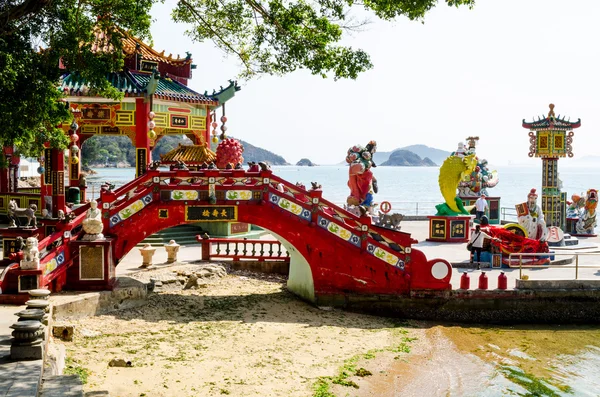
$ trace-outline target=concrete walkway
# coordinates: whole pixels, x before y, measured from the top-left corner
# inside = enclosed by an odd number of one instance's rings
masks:
[[[38,393],[42,371],[42,360],[38,360],[20,361],[16,362],[10,360],[10,342],[12,329],[8,328],[19,319],[15,313],[25,309],[25,306],[0,306],[0,397],[36,397]]]

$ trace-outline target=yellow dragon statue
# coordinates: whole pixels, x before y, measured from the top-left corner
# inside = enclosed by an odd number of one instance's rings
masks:
[[[436,206],[437,212],[436,216],[453,216],[461,214],[468,215],[470,214],[464,207],[461,200],[456,194],[459,183],[462,179],[470,175],[475,169],[477,165],[477,159],[475,153],[463,156],[455,155],[449,156],[444,162],[440,168],[439,179],[440,190],[445,202]]]

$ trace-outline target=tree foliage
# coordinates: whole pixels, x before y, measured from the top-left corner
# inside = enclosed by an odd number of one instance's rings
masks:
[[[0,134],[0,145],[16,145],[23,154],[37,157],[44,143],[49,142],[54,147],[66,147],[67,139],[57,127],[61,122],[70,122],[70,116],[61,92],[57,88],[62,71],[59,67],[61,63],[66,69],[80,72],[99,95],[120,100],[121,94],[108,83],[105,76],[109,72],[122,70],[123,64],[122,39],[126,30],[141,37],[149,36],[150,19],[149,11],[154,0],[5,0],[0,3],[0,82],[0,124],[3,128]],[[108,34],[97,35],[98,30]]]
[[[358,30],[367,22],[357,19],[356,14],[367,15],[372,14],[384,20],[390,20],[400,16],[415,20],[423,21],[424,15],[437,4],[438,0],[231,0],[179,0],[172,14],[175,21],[190,23],[193,27],[186,32],[193,39],[199,41],[210,40],[225,53],[237,56],[243,65],[242,75],[249,77],[259,74],[285,74],[298,69],[306,69],[316,75],[335,78],[357,78],[358,74],[373,67],[366,51],[341,44],[345,33]],[[474,5],[475,0],[444,0],[449,6]]]
[[[63,69],[79,72],[91,88],[91,93],[118,100],[122,95],[106,81],[106,73],[122,70],[123,64],[122,40],[126,32],[142,38],[149,37],[151,7],[157,0],[1,0],[0,5],[0,120],[0,145],[16,144],[24,154],[37,156],[44,142],[50,141],[53,146],[62,147],[68,142],[56,127],[60,122],[69,121],[68,110],[57,87]],[[304,68],[316,75],[353,79],[372,66],[369,56],[365,51],[341,44],[349,32],[359,30],[366,23],[361,18],[373,15],[386,21],[402,16],[420,22],[439,0],[179,0],[172,12],[173,21],[192,24],[187,33],[195,41],[211,41],[227,54],[237,57],[242,63],[241,75],[248,78],[260,74],[284,74]],[[450,6],[473,5],[475,0],[440,0]]]

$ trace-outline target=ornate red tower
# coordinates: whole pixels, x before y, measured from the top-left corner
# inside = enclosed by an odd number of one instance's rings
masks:
[[[542,199],[541,206],[544,213],[547,226],[556,226],[565,231],[566,199],[566,193],[560,191],[558,175],[558,159],[562,157],[573,157],[572,144],[574,134],[572,130],[581,126],[581,119],[574,123],[554,115],[554,104],[549,104],[550,110],[546,118],[540,118],[536,121],[528,122],[524,119],[522,126],[530,130],[530,148],[529,157],[542,157]]]

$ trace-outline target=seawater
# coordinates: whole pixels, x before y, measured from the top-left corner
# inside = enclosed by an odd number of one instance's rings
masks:
[[[498,327],[491,332],[488,327],[470,327],[457,338],[453,327],[441,325],[456,344],[470,346],[475,350],[488,349],[491,356],[480,354],[480,358],[488,362],[489,372],[481,370],[482,382],[470,382],[472,389],[465,389],[466,384],[456,386],[450,379],[448,389],[441,395],[458,396],[494,396],[517,395],[542,396],[600,396],[600,329],[596,327],[572,329],[558,326],[550,326],[539,328],[524,328]],[[439,167],[386,167],[380,166],[372,169],[380,187],[375,202],[390,201],[394,210],[411,216],[416,211],[425,215],[434,213],[434,205],[443,202],[438,183]],[[310,182],[316,182],[322,185],[324,198],[337,204],[344,203],[349,193],[347,185],[348,167],[340,165],[311,167],[273,166],[273,173],[292,183],[301,182],[310,188]],[[515,204],[524,202],[531,188],[536,188],[541,196],[541,160],[539,167],[497,167],[500,181],[496,187],[488,191],[490,196],[501,197],[501,207],[514,209]],[[573,193],[580,194],[590,188],[600,188],[600,173],[591,168],[561,168],[559,164],[560,178],[569,198]],[[535,371],[526,364],[514,362],[509,365],[515,370],[507,376],[507,366],[489,346],[501,345],[505,351],[521,351],[526,355],[533,349],[525,341],[539,346],[544,352],[543,357],[533,357],[538,366],[544,367],[547,371]],[[105,180],[120,186],[134,179],[135,168],[104,168],[95,170],[99,173],[88,177],[89,193],[98,197],[100,186]],[[449,373],[454,364],[450,362],[441,364],[449,368],[439,368],[440,373]],[[468,376],[470,370],[464,367],[462,375]],[[471,353],[470,349],[462,348],[463,353]],[[540,331],[544,337],[539,338]],[[396,394],[391,390],[389,395]]]
[[[389,201],[392,205],[392,211],[410,215],[429,215],[435,212],[435,205],[443,202],[438,183],[439,167],[388,167],[378,166],[372,170],[379,186],[379,193],[375,195],[375,202]],[[300,167],[294,166],[272,166],[274,174],[292,183],[300,182],[310,189],[310,182],[316,182],[322,185],[324,198],[339,205],[343,204],[349,194],[348,181],[348,168],[342,165],[332,166]],[[526,201],[530,190],[535,187],[541,199],[542,176],[541,178],[541,160],[539,167],[504,167],[496,168],[500,181],[496,187],[488,189],[489,197],[501,197],[500,206],[514,211],[515,205]],[[591,188],[600,189],[600,173],[597,169],[589,168],[559,167],[560,178],[563,184],[562,190],[567,192],[568,199],[573,194],[581,194]],[[109,181],[120,187],[135,177],[135,168],[102,168],[94,170],[99,173],[88,177],[89,192],[97,197],[102,182]]]

